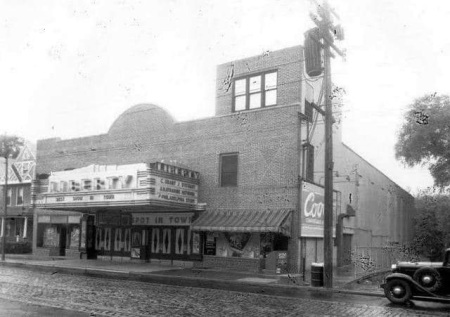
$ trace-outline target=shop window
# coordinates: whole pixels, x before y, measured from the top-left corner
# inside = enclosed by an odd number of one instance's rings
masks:
[[[17,191],[17,205],[23,205],[23,199],[24,189],[23,187],[19,187]]]
[[[171,252],[171,229],[167,228],[165,229],[163,229],[163,236],[162,245],[163,243],[162,249],[162,253],[165,254],[170,254]]]
[[[160,229],[158,228],[153,228],[152,231],[152,239],[151,252],[154,253],[159,253],[160,251]]]
[[[124,251],[126,252],[130,252],[131,248],[131,230],[130,228],[126,228],[124,234]]]
[[[220,187],[233,187],[237,186],[238,163],[238,153],[234,153],[230,154],[220,154]]]
[[[201,243],[200,234],[199,232],[193,232],[192,235],[192,253],[195,254],[200,254],[200,247]]]
[[[11,205],[12,197],[12,188],[8,188],[7,191],[7,205],[9,206]]]
[[[258,74],[237,79],[234,81],[233,92],[233,110],[234,112],[253,109],[269,106],[273,106],[277,104],[277,72],[274,71]]]
[[[304,153],[305,174],[304,178],[308,181],[313,182],[314,180],[314,147],[312,144],[308,143],[303,145]]]
[[[122,247],[123,249],[122,238],[122,229],[120,228],[116,228],[115,231],[114,247],[114,251],[121,251]]]

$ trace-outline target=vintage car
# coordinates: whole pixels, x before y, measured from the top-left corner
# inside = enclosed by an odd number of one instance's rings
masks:
[[[412,300],[434,301],[450,303],[450,248],[445,251],[443,262],[400,262],[392,265],[392,273],[387,276],[384,283],[380,286],[384,289],[385,296],[393,303],[398,304],[404,304]]]

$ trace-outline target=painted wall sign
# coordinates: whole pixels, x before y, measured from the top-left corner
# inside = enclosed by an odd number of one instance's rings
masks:
[[[324,213],[324,188],[314,184],[306,182],[302,182],[302,194],[301,217],[301,236],[323,237]],[[340,207],[339,196],[340,193],[334,191],[333,196],[333,223],[336,223],[337,214]],[[335,231],[334,225],[333,230]],[[333,235],[335,235],[334,231]]]
[[[191,225],[194,214],[192,213],[132,213],[132,225],[153,226],[187,226]]]

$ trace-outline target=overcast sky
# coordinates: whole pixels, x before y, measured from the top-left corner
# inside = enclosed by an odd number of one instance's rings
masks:
[[[106,133],[115,119],[128,108],[139,103],[153,103],[165,108],[178,122],[214,115],[216,65],[226,62],[296,45],[303,44],[304,32],[313,25],[309,17],[309,10],[313,8],[308,0],[246,0],[212,1],[200,0],[94,1],[74,1],[2,0],[0,7],[0,71],[1,97],[0,132],[20,135],[32,141],[52,137],[70,138]],[[450,42],[449,31],[450,2],[443,0],[414,1],[402,0],[329,0],[340,16],[347,39],[337,44],[347,50],[347,60],[332,60],[333,82],[346,90],[343,127],[343,141],[404,188],[413,191],[433,184],[426,169],[406,169],[394,159],[394,146],[405,107],[416,98],[431,92],[450,94]]]

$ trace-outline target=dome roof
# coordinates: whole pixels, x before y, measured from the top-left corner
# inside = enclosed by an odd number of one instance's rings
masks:
[[[165,110],[158,106],[151,104],[138,104],[124,111],[114,122],[109,129],[108,134],[113,135],[118,134],[122,136],[135,135],[157,130],[160,131],[163,129],[171,128],[175,120]]]

